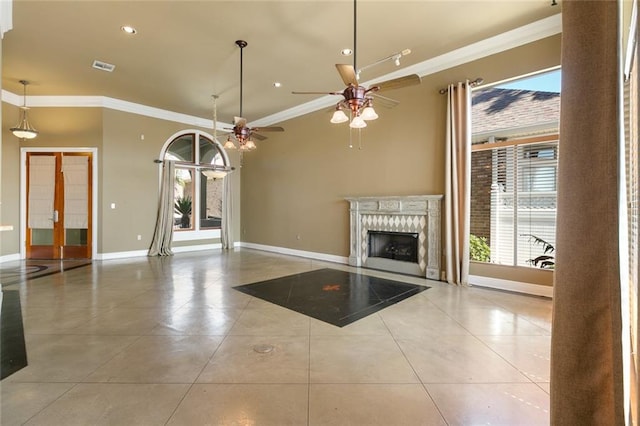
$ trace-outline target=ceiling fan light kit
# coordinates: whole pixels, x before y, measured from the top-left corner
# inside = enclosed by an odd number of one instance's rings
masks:
[[[9,129],[17,137],[21,139],[33,139],[38,135],[38,131],[33,127],[32,127],[28,121],[27,112],[29,108],[26,105],[26,86],[30,83],[25,80],[20,80],[20,82],[23,86],[23,105],[20,109],[20,119],[17,125]]]
[[[336,104],[336,108],[330,120],[333,125],[350,121],[349,127],[359,129],[367,126],[366,121],[376,120],[378,116],[373,107],[374,98],[379,96],[376,92],[399,88],[422,83],[420,77],[414,74],[378,83],[368,88],[358,83],[359,78],[362,71],[373,66],[390,60],[394,62],[396,66],[400,66],[400,58],[411,53],[410,48],[400,51],[359,69],[356,65],[357,51],[357,2],[354,0],[353,7],[354,28],[353,35],[353,65],[345,64],[336,64],[337,70],[346,86],[345,90],[330,92],[291,92],[295,94],[319,94],[342,95],[343,99]],[[380,97],[383,101],[397,104],[398,102],[388,98]],[[345,114],[346,109],[350,111],[351,119]]]
[[[352,128],[354,128],[358,129],[366,127],[367,125],[363,118],[359,116],[355,116],[351,121],[350,125],[348,125]]]
[[[275,126],[255,128],[248,127],[246,119],[242,117],[243,113],[243,49],[249,44],[243,40],[236,40],[235,43],[240,49],[240,115],[234,118],[234,126],[231,131],[223,147],[229,150],[238,149],[241,153],[254,150],[258,148],[252,138],[263,140],[267,138],[254,132],[261,131],[285,131],[282,127]]]
[[[349,119],[342,109],[341,107],[337,107],[336,111],[334,112],[330,122],[335,124],[342,123],[348,121],[349,121]]]
[[[368,121],[377,119],[379,117],[378,115],[375,111],[373,107],[371,102],[369,102],[367,106],[363,109],[361,116],[363,120]]]

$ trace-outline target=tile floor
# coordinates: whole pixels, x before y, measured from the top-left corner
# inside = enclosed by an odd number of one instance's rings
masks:
[[[349,325],[339,328],[233,290],[234,286],[327,267],[355,271],[346,266],[244,249],[227,253],[218,251],[178,254],[169,258],[138,258],[105,261],[3,288],[20,291],[29,365],[1,382],[0,424],[7,425],[403,425],[545,425],[549,423],[549,359],[551,323],[551,300],[477,288],[457,288],[429,280],[429,289]],[[423,279],[366,270],[367,274],[419,284],[428,284]],[[259,354],[253,347],[272,344],[273,351]]]

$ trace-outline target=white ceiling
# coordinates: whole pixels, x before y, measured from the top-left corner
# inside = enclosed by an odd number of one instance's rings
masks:
[[[249,44],[244,50],[244,85],[243,114],[251,122],[310,101],[320,96],[294,95],[290,91],[341,91],[344,85],[335,69],[335,63],[352,63],[353,58],[340,56],[340,49],[353,46],[353,0],[227,1],[148,1],[57,1],[13,0],[13,29],[6,33],[2,42],[2,88],[16,94],[23,93],[18,80],[29,80],[28,94],[38,96],[104,96],[203,118],[211,118],[213,106],[211,95],[218,95],[218,120],[230,122],[239,114],[240,50],[234,43],[240,38]],[[412,53],[403,58],[399,70],[391,61],[365,70],[361,79],[366,81],[416,65],[437,56],[559,13],[561,6],[551,6],[551,0],[390,1],[360,0],[357,4],[357,64],[359,68],[404,49],[411,49]],[[95,70],[91,65],[95,59],[116,65],[113,74]],[[122,25],[133,25],[139,32],[132,36],[120,31]],[[272,87],[275,80],[282,84],[281,88]]]

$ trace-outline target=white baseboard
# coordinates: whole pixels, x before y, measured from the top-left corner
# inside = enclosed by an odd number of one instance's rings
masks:
[[[245,242],[240,242],[239,245],[241,247],[259,250],[300,257],[313,259],[314,260],[324,261],[343,264],[348,264],[348,257],[339,256],[322,253],[305,251],[281,247],[264,245]]]
[[[20,255],[19,253],[15,253],[15,254],[0,256],[0,263],[12,261],[20,260]]]
[[[216,249],[221,249],[223,244],[219,243],[218,243],[213,244],[199,245],[192,246],[172,247],[172,251],[175,253],[191,252],[196,251],[200,251]]]
[[[469,283],[474,286],[491,288],[515,292],[527,294],[552,298],[553,294],[553,287],[521,282],[502,279],[473,275],[469,275]]]
[[[145,250],[141,250],[122,252],[115,252],[98,254],[96,257],[96,260],[109,260],[126,258],[133,257],[142,257],[148,255],[148,251],[146,248]],[[214,244],[198,245],[189,246],[171,247],[172,252],[177,253],[200,251],[216,249],[221,249],[222,245],[219,243]]]
[[[120,252],[103,253],[99,253],[93,258],[96,260],[107,260],[120,259],[132,257],[143,257],[148,255],[148,249],[140,250]],[[217,249],[221,249],[222,245],[219,243],[216,244],[200,245],[176,247],[171,248],[173,252],[177,253],[199,251]],[[22,259],[19,253],[1,256],[0,257],[0,263],[19,260]],[[235,242],[233,247],[240,247],[241,243]]]
[[[110,260],[127,258],[132,257],[136,257],[147,256],[148,250],[138,250],[134,251],[118,252],[102,253],[98,253],[95,258],[95,260]]]

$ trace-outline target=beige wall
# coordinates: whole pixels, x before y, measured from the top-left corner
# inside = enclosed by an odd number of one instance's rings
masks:
[[[211,134],[211,129],[196,128],[179,123],[151,118],[112,110],[104,110],[102,165],[100,176],[101,186],[99,208],[101,218],[99,253],[123,252],[148,249],[152,238],[156,218],[159,187],[160,165],[153,162],[159,158],[162,147],[174,133],[189,130],[201,130]],[[190,246],[219,243],[219,239],[174,242],[172,247]],[[231,166],[236,166],[238,162],[237,153],[230,153]],[[239,194],[239,179],[234,179],[234,193]],[[239,196],[234,196],[235,211],[239,211]],[[110,207],[111,203],[117,204],[115,210]],[[141,241],[137,241],[137,235],[142,235]],[[237,230],[240,224],[235,224]]]
[[[40,132],[37,138],[30,140],[19,140],[8,130],[18,122],[19,108],[9,104],[3,104],[2,113],[2,138],[4,142],[2,146],[2,215],[4,224],[13,225],[13,231],[2,232],[0,255],[13,255],[20,252],[19,232],[20,228],[20,149],[24,147],[73,147],[96,148],[100,151],[102,144],[101,130],[102,110],[98,108],[34,108],[29,110],[29,122]]]
[[[281,123],[285,130],[283,134],[273,134],[253,152],[246,155],[242,172],[242,241],[341,256],[349,255],[348,203],[342,199],[347,196],[443,194],[444,188],[444,152],[446,98],[437,91],[448,83],[469,78],[483,77],[486,84],[560,65],[560,39],[559,35],[425,77],[420,86],[385,92],[385,96],[401,101],[400,105],[392,109],[376,106],[380,118],[362,131],[362,151],[357,148],[358,142],[354,139],[354,148],[349,149],[349,129],[347,124],[334,125],[329,122],[331,111],[321,111]]]
[[[157,199],[159,187],[159,165],[155,163],[165,142],[176,132],[195,128],[183,124],[102,108],[32,108],[29,113],[30,122],[41,132],[35,140],[19,142],[8,130],[18,120],[18,108],[4,103],[3,110],[2,181],[2,216],[5,224],[15,226],[13,231],[3,232],[0,245],[0,256],[20,253],[19,231],[20,227],[19,179],[20,147],[82,147],[98,149],[96,165],[98,172],[98,227],[97,238],[99,254],[145,250],[150,246],[157,210]],[[232,178],[235,196],[234,211],[240,212],[239,190],[240,180],[239,175]],[[218,243],[218,239],[182,242],[175,242],[174,247]],[[230,156],[232,165],[238,166],[238,155],[232,152]],[[239,224],[235,223],[235,236],[239,231]],[[115,209],[110,208],[111,203],[117,204]],[[137,241],[137,235],[142,235],[141,241]]]
[[[141,116],[113,110],[104,110],[103,148],[99,178],[101,185],[99,204],[100,223],[98,252],[103,253],[143,250],[149,247],[153,233],[157,211],[160,166],[153,161],[158,158],[163,145],[171,135],[187,127],[178,123]],[[109,206],[115,202],[115,210]],[[137,235],[141,235],[142,239],[138,242]]]
[[[232,164],[238,168],[232,176],[234,193],[239,195],[241,179],[243,184],[240,197],[234,199],[234,215],[241,215],[241,224],[234,221],[235,240],[341,256],[348,256],[348,207],[345,196],[435,194],[444,193],[444,138],[445,98],[437,92],[450,82],[468,78],[482,77],[489,83],[559,65],[560,35],[425,77],[419,86],[384,93],[402,103],[393,109],[376,106],[381,118],[362,131],[362,150],[354,131],[354,148],[349,149],[349,129],[347,124],[333,125],[328,122],[331,115],[330,111],[320,111],[282,123],[286,131],[280,134],[270,134],[257,150],[244,156],[244,166],[240,170],[238,153],[230,153]],[[3,110],[2,183],[2,217],[5,224],[14,225],[15,231],[2,233],[0,255],[19,253],[19,146],[97,147],[99,177],[98,202],[98,253],[144,250],[149,246],[155,220],[158,185],[158,165],[154,163],[162,146],[171,135],[189,127],[181,124],[102,108],[35,108],[30,111],[30,120],[42,133],[34,141],[19,143],[7,130],[17,119],[18,108],[5,104]],[[195,244],[180,242],[174,246]],[[301,102],[310,99],[300,95]]]

